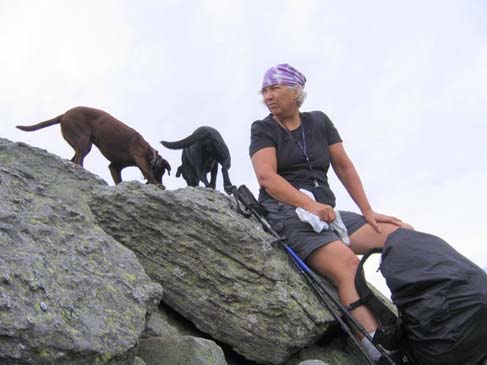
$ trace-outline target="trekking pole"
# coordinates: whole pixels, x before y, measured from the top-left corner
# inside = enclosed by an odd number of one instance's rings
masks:
[[[324,297],[323,292],[332,302],[363,336],[367,338],[372,344],[372,338],[363,327],[338,300],[335,299],[329,290],[322,282],[318,276],[309,267],[291,248],[280,235],[276,232],[265,218],[261,214],[262,209],[260,204],[256,201],[251,192],[247,189],[244,184],[238,189],[233,186],[230,190],[236,198],[237,206],[237,210],[242,214],[247,217],[254,215],[264,228],[268,232],[275,237],[277,241],[291,259],[298,270],[305,278],[313,290],[319,301],[324,305],[334,318],[340,325],[344,331],[352,340],[366,359],[368,364],[375,364],[363,346],[352,332],[350,327],[340,316]],[[381,354],[391,365],[395,364],[386,351],[382,346],[375,346]],[[239,200],[249,212],[243,212],[239,205]],[[240,189],[246,189],[242,191],[248,200],[246,202],[242,196]]]
[[[374,362],[363,346],[352,332],[350,328],[330,304],[322,295],[323,294],[319,291],[324,289],[318,283],[311,270],[296,254],[271,227],[269,223],[252,209],[251,210],[254,215],[269,232],[276,238],[280,245],[291,259],[297,269],[305,278],[308,283],[311,287],[320,303],[325,306],[344,331],[352,340],[367,361],[367,363],[373,365]],[[332,295],[326,292],[324,292],[329,296]]]

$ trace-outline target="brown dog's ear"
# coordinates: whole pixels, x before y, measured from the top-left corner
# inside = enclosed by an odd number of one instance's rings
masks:
[[[157,151],[158,150],[152,149],[152,154],[150,154],[147,156],[147,160],[152,168],[160,164],[160,162],[162,158]]]

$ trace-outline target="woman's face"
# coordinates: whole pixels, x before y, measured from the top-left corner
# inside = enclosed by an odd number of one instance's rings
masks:
[[[277,84],[263,88],[261,91],[263,98],[264,103],[272,114],[278,116],[282,115],[284,116],[295,112],[298,108],[296,100],[297,96],[297,90],[289,87],[285,85]]]

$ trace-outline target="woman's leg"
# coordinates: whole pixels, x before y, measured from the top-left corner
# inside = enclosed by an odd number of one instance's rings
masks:
[[[364,254],[372,248],[383,247],[386,239],[388,235],[396,230],[401,227],[396,225],[388,223],[378,223],[381,228],[381,233],[377,232],[370,224],[366,224],[356,231],[350,236],[351,246],[352,251],[356,254],[360,255]],[[406,225],[402,228],[407,228],[412,229],[412,227]]]
[[[355,275],[359,261],[357,257],[351,249],[341,241],[334,241],[315,250],[306,260],[307,264],[321,275],[331,279],[338,289],[341,304],[348,305],[359,299],[354,283]],[[377,322],[368,309],[363,305],[351,311],[352,316],[370,333],[376,330],[378,326]]]

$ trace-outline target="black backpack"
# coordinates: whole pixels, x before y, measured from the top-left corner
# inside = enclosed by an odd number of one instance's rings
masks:
[[[384,347],[401,352],[409,364],[428,365],[482,365],[487,359],[487,275],[483,270],[453,249],[450,245],[438,237],[424,233],[400,228],[388,236],[383,249],[372,250],[362,258],[356,278],[355,283],[360,299],[374,314],[378,319],[382,328],[381,332],[390,340]],[[391,292],[391,299],[398,311],[398,315],[380,300],[367,285],[362,268],[364,263],[371,254],[381,252],[380,270]]]

